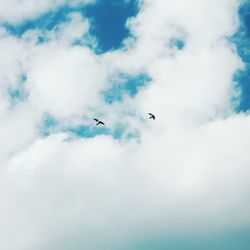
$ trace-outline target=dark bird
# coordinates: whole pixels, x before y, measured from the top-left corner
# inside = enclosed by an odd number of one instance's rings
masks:
[[[151,119],[155,120],[155,115],[151,113],[147,113],[149,114],[149,119]]]
[[[98,119],[94,118],[94,119],[96,122],[96,126],[101,124],[102,125],[106,126],[105,125],[104,122],[103,122]]]

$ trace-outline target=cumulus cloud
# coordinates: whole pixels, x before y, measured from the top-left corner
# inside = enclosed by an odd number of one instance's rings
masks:
[[[250,138],[248,131],[250,119],[248,114],[235,114],[231,98],[237,98],[237,93],[234,89],[233,75],[242,65],[233,45],[226,39],[237,30],[237,10],[240,3],[236,0],[220,1],[191,0],[185,1],[145,0],[140,2],[138,15],[126,23],[133,37],[125,40],[123,48],[97,55],[88,45],[88,33],[91,23],[77,13],[71,13],[68,21],[49,31],[34,30],[28,31],[18,38],[11,35],[3,27],[0,32],[1,69],[0,76],[0,123],[1,145],[0,158],[1,166],[0,219],[0,247],[7,250],[23,249],[121,249],[126,242],[133,241],[148,235],[175,235],[228,229],[247,225],[250,220],[249,214],[250,204],[248,200],[250,163],[248,153]],[[118,141],[109,135],[101,135],[91,138],[75,138],[64,131],[54,132],[45,137],[41,136],[39,129],[45,114],[51,115],[62,127],[80,124],[91,126],[93,116],[97,115],[103,118],[111,129],[121,125],[125,132]],[[143,73],[150,77],[149,84],[140,89],[136,96],[125,96],[120,102],[106,103],[101,93],[110,85],[110,78],[115,74],[137,75]],[[57,6],[64,1],[45,1],[40,5],[30,0],[28,9],[21,11],[16,20],[30,19]],[[12,105],[9,89],[21,89],[26,97]],[[0,10],[14,5],[23,9],[17,0],[0,5]],[[185,46],[181,50],[170,44],[176,39],[184,41]],[[10,12],[2,16],[7,21],[15,22],[14,13]],[[155,112],[156,121],[147,121],[147,112]],[[45,38],[43,43],[36,42],[41,35]],[[76,6],[84,1],[75,1]],[[82,43],[74,43],[80,39]]]

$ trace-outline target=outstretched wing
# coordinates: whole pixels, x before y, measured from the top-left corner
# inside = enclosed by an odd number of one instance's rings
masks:
[[[147,113],[151,116],[153,116],[153,114],[151,113]]]
[[[105,125],[104,122],[100,121],[99,120],[99,124]]]
[[[92,119],[95,120],[97,122],[99,122],[99,120],[95,118]]]

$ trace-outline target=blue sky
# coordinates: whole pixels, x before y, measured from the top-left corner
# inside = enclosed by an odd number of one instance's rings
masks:
[[[37,11],[34,4],[30,4],[31,12],[24,11],[18,23],[11,12],[2,13],[1,26],[8,31],[0,30],[0,49],[2,53],[0,79],[0,132],[2,139],[0,146],[0,165],[4,165],[2,186],[5,193],[0,199],[4,207],[0,212],[14,233],[5,237],[7,230],[0,226],[0,248],[11,250],[15,248],[8,242],[18,242],[26,247],[35,242],[30,249],[57,249],[64,246],[74,246],[102,242],[115,245],[115,250],[250,250],[249,203],[249,152],[250,66],[250,1],[244,1],[239,9],[227,1],[204,1],[204,7],[197,4],[191,13],[184,10],[190,7],[188,1],[182,2],[183,8],[176,4],[167,5],[167,1],[99,0],[95,3],[72,4],[68,1],[61,1],[57,6],[43,7]],[[241,22],[236,32],[227,36],[235,19],[235,12]],[[241,92],[236,101],[227,92],[233,86]],[[217,45],[221,38],[236,44],[236,54],[226,43]],[[96,126],[93,117],[102,119],[107,126]],[[148,120],[148,111],[156,114],[156,121]],[[245,69],[239,70],[238,55],[245,64]],[[237,104],[232,110],[228,108],[233,100]],[[196,20],[202,11],[205,20]],[[213,22],[222,20],[221,25],[215,27]],[[131,27],[125,26],[129,19],[133,20]],[[129,46],[123,42],[128,38],[132,38]],[[209,8],[216,8],[217,12],[208,13]],[[221,9],[227,13],[220,16]],[[89,28],[81,29],[87,23]],[[104,250],[98,246],[94,250]]]
[[[121,0],[116,1],[114,0],[100,0],[98,4],[94,5],[90,5],[82,11],[87,17],[93,19],[93,25],[90,31],[90,33],[97,37],[100,51],[103,52],[121,47],[122,41],[130,35],[129,31],[125,25],[128,18],[136,16],[138,10],[138,6],[137,1],[129,1],[125,2]]]
[[[94,4],[81,5],[76,7],[65,6],[59,7],[52,11],[44,14],[32,20],[28,20],[23,22],[16,25],[12,25],[8,23],[5,23],[5,27],[7,27],[10,32],[15,35],[20,36],[29,30],[36,29],[40,29],[51,30],[60,24],[68,20],[69,20],[68,15],[72,12],[78,12],[85,16],[86,18],[90,19],[91,25],[90,31],[90,35],[96,37],[98,41],[98,46],[97,50],[99,54],[109,50],[113,50],[122,47],[122,41],[130,35],[130,33],[126,26],[126,21],[130,18],[136,16],[138,9],[138,5],[137,1],[129,1],[125,2],[122,0],[98,0],[98,3]]]
[[[127,95],[133,98],[140,90],[142,88],[150,84],[150,80],[149,76],[146,75],[148,74],[140,74],[136,76],[131,76],[124,74],[120,73],[122,74],[117,74],[117,76],[111,76],[110,83],[111,83],[111,87],[109,89],[105,90],[103,94],[105,102],[111,104],[115,102],[119,102],[123,100],[124,95]]]
[[[232,39],[235,43],[236,44],[238,53],[245,65],[245,69],[241,70],[237,73],[236,73],[235,77],[237,84],[241,92],[239,105],[237,106],[236,110],[239,112],[245,112],[249,110],[250,108],[250,83],[249,85],[250,77],[250,62],[249,58],[250,54],[249,44],[250,38],[250,3],[249,1],[245,1],[241,6],[239,9],[240,26],[236,33],[232,38]]]

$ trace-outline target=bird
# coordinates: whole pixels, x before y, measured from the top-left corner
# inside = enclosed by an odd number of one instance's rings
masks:
[[[155,115],[151,113],[148,113],[149,117],[149,119],[151,119],[155,120]]]
[[[106,126],[104,125],[106,124],[98,119],[94,118],[92,119],[96,121],[96,126],[101,124],[102,125]]]

